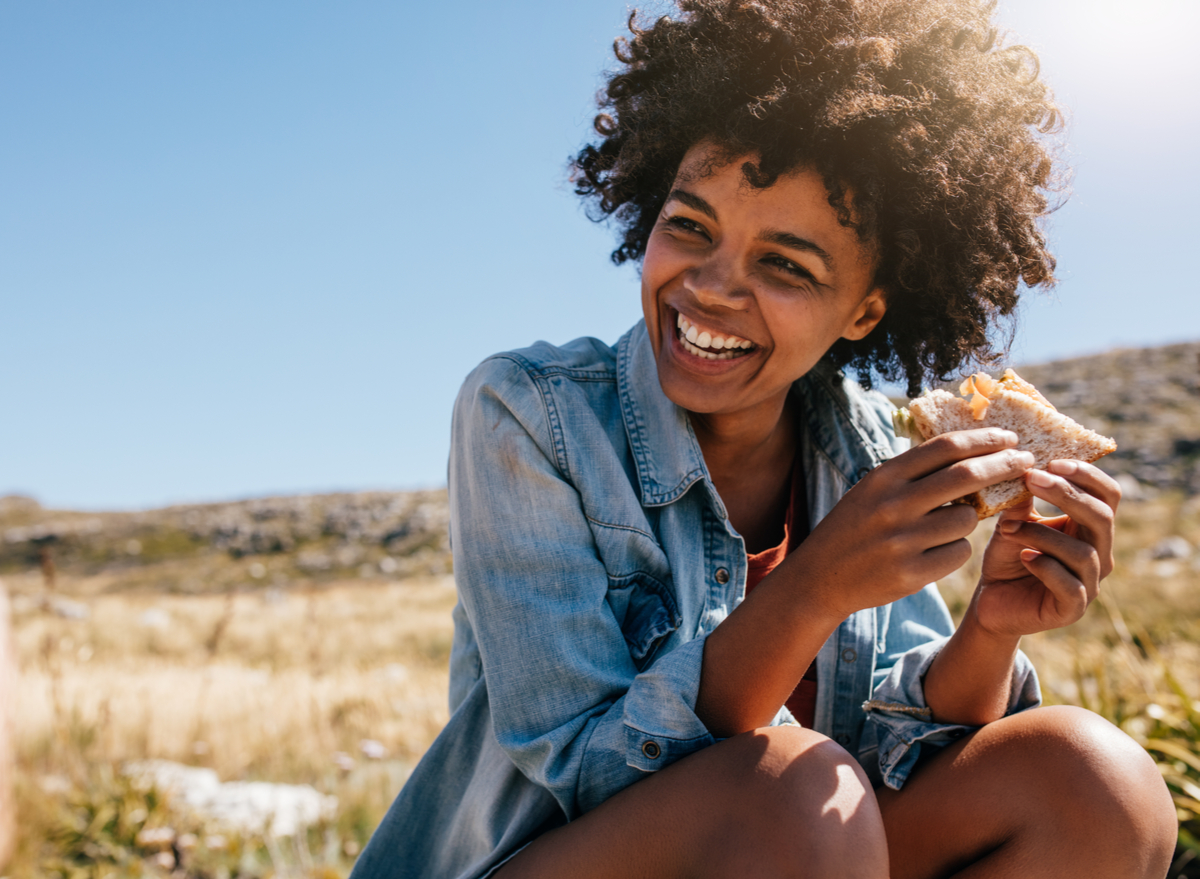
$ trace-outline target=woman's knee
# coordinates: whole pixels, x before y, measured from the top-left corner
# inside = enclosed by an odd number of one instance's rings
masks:
[[[1153,760],[1131,737],[1095,713],[1067,705],[1032,710],[1016,716],[1023,719],[1005,744],[1024,765],[1027,779],[1037,788],[1042,809],[1094,841],[1095,846],[1109,845],[1145,861],[1143,876],[1165,871],[1176,837],[1176,811],[1165,784]]]
[[[1139,796],[1169,802],[1169,793],[1153,761],[1141,746],[1116,726],[1093,712],[1071,706],[1055,706],[1024,712],[1025,726],[1017,739],[1027,739],[1026,745],[1036,745],[1043,771],[1052,766],[1059,780],[1125,802]]]
[[[826,875],[874,877],[886,876],[887,847],[882,820],[869,780],[853,756],[828,738],[810,730],[787,726],[759,729],[721,743],[730,772],[726,779],[735,789],[726,801],[736,814],[727,826],[736,827],[748,849],[757,853],[756,867],[770,866],[779,875]],[[730,848],[720,844],[714,846],[730,854]],[[734,871],[748,864],[730,863]]]

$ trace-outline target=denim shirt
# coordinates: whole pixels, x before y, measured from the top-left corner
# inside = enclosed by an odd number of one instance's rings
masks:
[[[640,322],[613,347],[587,337],[557,348],[545,343],[488,358],[468,377],[455,404],[450,465],[451,539],[459,599],[451,660],[450,721],[420,762],[359,860],[352,877],[486,877],[534,835],[584,814],[630,784],[716,741],[695,712],[705,638],[744,598],[746,551],[711,480],[687,414],[663,395],[645,326]],[[814,728],[855,754],[875,783],[900,788],[924,746],[941,746],[972,728],[933,722],[922,691],[923,676],[954,627],[945,605],[933,584],[888,606],[858,611],[843,622],[817,656],[818,694]],[[891,404],[822,364],[796,383],[802,419],[800,454],[813,527],[858,479],[903,448],[891,429]],[[1022,654],[1014,670],[1009,713],[1040,703],[1035,672]],[[783,707],[773,723],[795,722]]]

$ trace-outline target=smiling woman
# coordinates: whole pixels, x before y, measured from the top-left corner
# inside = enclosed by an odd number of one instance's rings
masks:
[[[470,374],[455,403],[449,486],[456,586],[449,723],[417,767],[357,864],[354,877],[720,877],[763,875],[870,879],[962,876],[1159,879],[1174,843],[1174,807],[1151,759],[1121,731],[1083,710],[1041,708],[1036,674],[1018,647],[1021,636],[1078,621],[1111,569],[1117,483],[1090,464],[1058,461],[1037,472],[1011,432],[989,429],[950,432],[911,449],[893,435],[890,403],[844,375],[840,366],[916,382],[989,355],[996,322],[1016,306],[1018,285],[1050,282],[1054,265],[1036,221],[1045,212],[1052,166],[1040,138],[1058,119],[1029,51],[998,45],[987,3],[957,0],[678,0],[678,16],[661,18],[620,43],[593,143],[576,157],[577,189],[623,230],[617,260],[641,260],[642,320],[611,347],[592,337],[495,354]],[[1009,510],[989,543],[975,597],[956,632],[934,582],[965,565],[976,511],[953,501],[991,484],[1020,479],[1065,515],[1047,526],[1028,503]]]

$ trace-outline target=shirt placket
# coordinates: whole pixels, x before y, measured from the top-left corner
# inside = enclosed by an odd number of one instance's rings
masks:
[[[831,732],[831,737],[839,744],[848,749],[856,748],[865,719],[860,706],[870,695],[874,662],[875,616],[874,608],[854,613],[839,626],[837,633],[835,664],[832,684],[835,692],[835,707]]]

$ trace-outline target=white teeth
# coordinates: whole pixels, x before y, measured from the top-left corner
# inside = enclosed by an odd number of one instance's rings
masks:
[[[696,356],[712,360],[728,360],[743,356],[744,353],[755,346],[753,342],[732,336],[714,335],[709,331],[701,331],[685,317],[681,313],[677,313],[677,327],[685,349]],[[719,355],[716,351],[722,351]]]

